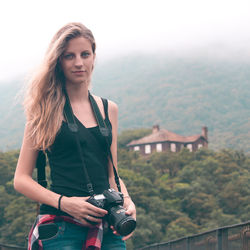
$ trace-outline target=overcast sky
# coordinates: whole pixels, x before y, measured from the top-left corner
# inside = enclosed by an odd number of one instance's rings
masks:
[[[70,0],[7,0],[0,2],[0,27],[1,33],[0,46],[1,50],[0,63],[0,81],[5,81],[27,72],[40,62],[53,35],[60,27],[69,22],[80,21],[93,31],[97,44],[97,60],[102,61],[111,57],[132,53],[136,51],[151,52],[164,51],[179,51],[198,50],[204,48],[213,47],[219,49],[233,49],[249,53],[250,49],[250,0]]]

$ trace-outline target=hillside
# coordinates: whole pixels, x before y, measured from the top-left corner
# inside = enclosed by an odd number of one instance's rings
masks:
[[[185,135],[199,134],[203,125],[208,126],[210,146],[215,149],[226,147],[230,147],[250,151],[249,141],[250,137],[250,100],[250,63],[240,62],[235,62],[197,58],[191,59],[187,58],[183,59],[169,58],[164,56],[158,57],[140,56],[133,58],[129,57],[120,61],[112,62],[99,68],[95,75],[94,88],[95,92],[107,96],[115,101],[119,104],[120,112],[119,123],[120,121],[120,129],[144,127],[152,127],[152,125],[157,123],[161,126],[171,131]]]
[[[209,130],[209,147],[215,149],[228,147],[243,150],[249,153],[250,149],[249,141],[250,137],[249,129],[250,125],[250,103],[249,99],[250,93],[250,63],[242,60],[235,61],[197,57],[187,57],[183,58],[151,55],[133,55],[103,63],[97,61],[93,81],[93,92],[115,101],[119,106],[119,132],[132,128],[149,128],[158,123],[162,127],[179,134],[185,135],[200,134],[202,125],[206,125]],[[24,120],[20,105],[12,106],[13,98],[22,80],[18,83],[0,85],[0,95],[1,113],[0,128],[1,134],[0,141],[1,149],[19,148],[21,142]]]
[[[16,149],[20,147],[22,139],[24,126],[24,120],[23,109],[21,105],[22,100],[19,95],[21,91],[22,82],[22,78],[19,79],[21,80],[17,80],[10,82],[5,83],[0,85],[0,149],[3,150]]]

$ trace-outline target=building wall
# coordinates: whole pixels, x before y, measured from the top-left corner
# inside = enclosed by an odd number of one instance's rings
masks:
[[[167,142],[153,143],[139,145],[137,146],[131,146],[129,148],[130,150],[139,152],[140,154],[144,155],[148,155],[154,152],[163,152],[170,151],[174,152],[178,152],[182,150],[182,148],[186,147],[187,148],[191,151],[194,152],[198,150],[199,148],[203,147],[207,147],[207,143],[206,140],[201,137],[196,141],[192,143],[171,142]],[[161,147],[159,146],[157,146],[157,144],[161,144]],[[161,149],[161,151],[160,151],[160,147]],[[135,147],[136,147],[136,151],[135,148]]]
[[[193,151],[196,151],[200,149],[198,148],[202,147],[199,145],[203,145],[201,146],[207,148],[208,144],[207,143],[203,138],[199,138],[197,141],[192,144],[193,146]]]

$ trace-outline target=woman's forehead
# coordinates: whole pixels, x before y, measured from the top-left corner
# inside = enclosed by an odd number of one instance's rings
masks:
[[[69,40],[65,49],[65,51],[71,51],[80,50],[78,49],[83,50],[81,49],[86,50],[92,50],[91,42],[86,38],[84,37],[76,37],[78,38],[73,38]]]

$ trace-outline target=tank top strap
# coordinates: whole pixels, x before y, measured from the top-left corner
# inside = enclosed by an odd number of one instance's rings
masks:
[[[109,119],[108,110],[108,100],[104,98],[101,98],[103,103],[105,116],[105,120],[106,124],[110,130],[111,132],[109,135],[108,140],[109,146],[111,146],[112,142],[112,125]]]
[[[108,108],[108,100],[104,98],[101,98],[103,103],[105,115],[105,119],[108,119],[109,121]]]

